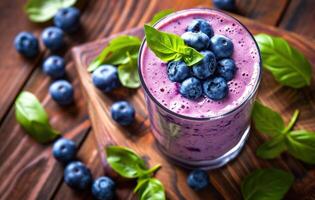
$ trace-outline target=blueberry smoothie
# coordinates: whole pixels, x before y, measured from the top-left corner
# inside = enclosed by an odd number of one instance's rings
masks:
[[[251,111],[257,89],[260,81],[261,71],[261,63],[259,50],[251,34],[241,23],[234,18],[219,11],[207,9],[190,9],[171,14],[153,26],[157,30],[178,35],[184,40],[187,45],[194,48],[204,56],[200,62],[192,66],[188,66],[182,61],[177,61],[166,62],[159,59],[149,47],[145,40],[142,45],[139,58],[139,71],[148,109],[153,133],[161,150],[178,163],[189,168],[199,167],[210,169],[219,167],[225,164],[239,153],[249,133]]]

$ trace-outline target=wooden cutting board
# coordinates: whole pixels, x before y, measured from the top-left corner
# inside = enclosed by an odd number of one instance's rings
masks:
[[[211,184],[207,189],[199,192],[195,192],[188,187],[186,183],[186,179],[188,171],[173,164],[165,157],[158,150],[150,129],[150,125],[145,105],[142,89],[132,90],[121,88],[110,94],[104,94],[94,87],[91,81],[90,75],[86,69],[88,65],[99,53],[115,35],[109,38],[102,39],[76,47],[72,50],[83,92],[85,96],[88,109],[99,150],[104,166],[106,165],[104,146],[111,144],[126,146],[134,150],[146,159],[149,167],[159,163],[163,166],[155,176],[162,181],[166,189],[168,199],[185,199],[194,200],[199,199],[203,200],[212,199],[241,199],[240,186],[242,179],[253,170],[259,168],[273,167],[280,168],[291,172],[296,178],[294,185],[287,194],[285,199],[315,199],[315,171],[314,166],[304,164],[285,153],[276,159],[267,161],[260,159],[254,154],[257,147],[267,140],[267,137],[252,129],[248,142],[238,157],[227,165],[219,169],[215,170],[209,171],[209,175]],[[301,114],[296,127],[315,131],[315,86],[314,82],[315,72],[315,43],[301,36],[268,26],[243,18],[236,16],[240,21],[246,25],[253,34],[261,33],[262,32],[283,37],[302,52],[310,61],[313,67],[313,75],[312,86],[297,90],[279,85],[268,72],[264,72],[258,95],[259,100],[268,106],[281,113],[286,122],[289,120],[292,114],[295,109],[300,109]],[[113,102],[124,99],[129,101],[135,106],[136,112],[136,122],[129,128],[118,126],[111,118],[109,112],[109,108]],[[136,28],[120,34],[136,35],[142,38],[143,34],[142,28]],[[105,173],[108,173],[108,168],[106,168]]]

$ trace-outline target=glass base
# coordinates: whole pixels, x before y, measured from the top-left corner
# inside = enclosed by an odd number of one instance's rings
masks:
[[[160,145],[158,145],[160,150],[164,154],[177,164],[185,168],[191,169],[200,168],[206,170],[215,169],[221,167],[226,164],[230,161],[234,159],[240,152],[245,144],[246,141],[249,135],[250,129],[250,125],[249,125],[244,132],[240,140],[237,145],[236,145],[231,149],[227,152],[218,158],[212,160],[196,161],[187,160],[181,159],[170,154]]]

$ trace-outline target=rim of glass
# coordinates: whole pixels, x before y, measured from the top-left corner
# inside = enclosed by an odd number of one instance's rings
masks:
[[[198,120],[198,121],[202,120],[206,121],[207,120],[219,119],[223,117],[227,116],[235,112],[246,103],[251,99],[253,98],[257,91],[261,81],[262,71],[262,62],[260,50],[258,45],[253,35],[244,24],[234,17],[221,11],[215,9],[205,8],[194,8],[190,9],[187,9],[178,11],[170,14],[162,18],[153,25],[153,27],[154,27],[162,21],[175,15],[177,15],[183,12],[192,11],[199,11],[197,10],[205,11],[205,10],[217,12],[233,19],[239,23],[249,34],[250,36],[253,40],[258,50],[259,60],[259,74],[254,88],[252,91],[241,104],[229,111],[217,116],[205,117],[192,117],[180,114],[173,111],[167,108],[160,103],[152,94],[147,87],[141,73],[141,56],[144,45],[146,42],[146,38],[144,37],[139,50],[138,63],[138,71],[142,87],[143,87],[146,93],[154,102],[157,105],[162,109],[168,113],[176,116],[182,118],[190,120]]]

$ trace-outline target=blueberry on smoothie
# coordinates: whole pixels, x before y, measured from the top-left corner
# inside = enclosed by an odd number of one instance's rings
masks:
[[[118,123],[125,126],[128,125],[132,124],[135,118],[135,110],[133,106],[126,101],[117,101],[119,102],[115,102],[111,107],[111,115],[114,120]]]
[[[41,36],[42,38],[42,40],[45,46],[52,51],[56,51],[60,49],[63,45],[63,39],[64,35],[63,31],[59,28],[55,27],[47,27],[43,32]]]
[[[232,41],[228,38],[222,35],[215,35],[211,38],[210,43],[210,48],[215,55],[218,59],[224,58],[231,57],[231,56],[233,52],[233,45]]]
[[[180,87],[180,91],[179,89],[180,94],[189,99],[194,100],[198,99],[202,94],[202,88],[201,83],[198,79],[194,77],[190,77],[183,81]]]
[[[215,6],[216,7],[223,10],[231,11],[236,10],[235,0],[213,0],[213,3]]]
[[[217,72],[221,77],[225,78],[226,81],[229,81],[233,79],[236,71],[236,68],[234,60],[230,59],[226,58],[228,59],[223,59],[218,62]]]
[[[49,88],[49,91],[52,98],[55,101],[59,104],[62,105],[68,105],[72,103],[73,101],[73,93],[74,93],[72,85],[68,81],[64,80],[58,80],[54,82],[53,82]]]
[[[80,21],[80,12],[77,8],[73,7],[70,7],[66,8],[61,8],[56,14],[54,18],[54,25],[59,28],[66,32],[70,33],[75,31],[79,27]]]
[[[54,144],[52,149],[53,155],[57,161],[64,163],[67,163],[73,160],[74,160],[76,152],[76,145],[74,141],[64,138],[60,138],[62,139],[58,139]]]
[[[206,96],[215,101],[223,99],[227,94],[228,92],[228,87],[227,83],[225,79],[221,77],[215,77],[207,80],[203,83],[203,92],[204,92]]]
[[[182,61],[172,61],[168,63],[167,67],[167,71],[168,77],[171,81],[176,82],[180,82],[187,78],[190,74],[190,70],[188,66]]]
[[[91,184],[92,180],[92,176],[90,171],[82,162],[78,161],[73,161],[67,165],[64,171],[64,179],[65,183],[74,189],[83,190],[89,188]]]
[[[185,44],[197,50],[200,50],[207,49],[209,45],[210,41],[209,37],[204,33],[202,32],[186,32],[180,36],[184,40]]]
[[[92,81],[93,83],[96,87],[104,92],[109,92],[118,87],[120,84],[118,77],[117,69],[115,66],[111,65],[102,65],[93,72],[92,77]]]
[[[94,198],[98,200],[110,200],[114,199],[115,193],[115,185],[114,181],[110,178],[105,176],[101,176],[94,181],[92,187],[92,193]]]
[[[187,183],[192,189],[196,190],[200,190],[206,188],[209,184],[209,178],[207,172],[203,170],[199,169],[194,169],[196,170],[191,171],[187,178]]]
[[[187,30],[187,31],[192,32],[202,32],[206,34],[210,39],[214,34],[213,30],[211,26],[206,20],[202,19],[196,19],[194,20],[188,25]]]
[[[199,63],[195,64],[192,68],[192,74],[196,77],[200,79],[205,79],[214,74],[216,67],[216,59],[214,54],[210,51],[203,51],[199,52],[203,55],[204,55],[204,57]]]
[[[55,55],[51,55],[53,56],[49,56],[44,62],[42,68],[43,68],[43,72],[48,75],[54,79],[60,78],[64,76],[65,74],[65,62],[63,58],[59,56]]]
[[[31,33],[27,32],[20,32],[15,38],[14,43],[16,50],[21,54],[27,57],[33,57],[37,55],[39,51],[39,47],[37,38]]]

